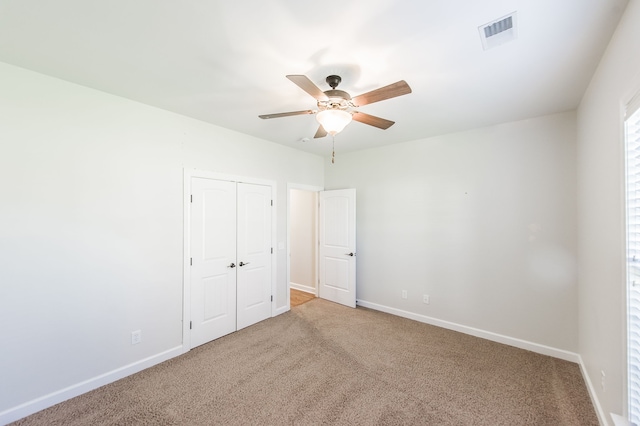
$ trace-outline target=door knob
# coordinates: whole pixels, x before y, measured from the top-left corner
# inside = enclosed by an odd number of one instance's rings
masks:
[[[349,253],[345,254],[352,257],[355,256],[355,253],[351,252],[352,253]]]
[[[228,267],[229,268],[234,268],[236,267],[235,263],[232,262]]]
[[[247,265],[251,262],[247,262],[245,263],[241,261],[238,266],[242,267],[243,266]]]

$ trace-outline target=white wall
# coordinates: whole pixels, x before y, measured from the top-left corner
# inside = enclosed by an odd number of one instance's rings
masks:
[[[591,382],[606,416],[611,412],[623,414],[625,403],[625,290],[624,175],[623,106],[631,94],[640,89],[640,1],[631,1],[579,107],[577,117],[578,146],[578,198],[579,224],[578,239],[580,282],[579,305],[579,350]],[[605,371],[605,390],[601,386],[601,371]]]
[[[577,326],[576,242],[575,114],[570,112],[346,154],[336,153],[336,164],[325,166],[325,188],[332,189],[352,187],[357,189],[357,300],[460,325],[573,353],[578,351]],[[430,295],[430,304],[423,304],[422,294]],[[408,299],[401,299],[401,290],[408,290]]]
[[[316,262],[317,256],[316,219],[318,207],[317,196],[317,192],[290,189],[290,228],[291,232],[290,237],[290,243],[291,263],[290,271],[291,285],[295,288],[306,291],[315,291],[316,287]]]
[[[277,181],[277,242],[286,242],[286,195],[287,182],[323,186],[323,160],[318,157],[134,102],[0,63],[0,322],[2,341],[0,353],[0,423],[29,410],[29,402],[125,367],[179,348],[182,340],[183,198],[183,167]],[[277,306],[287,308],[286,249],[278,250]],[[143,343],[132,347],[130,332],[141,328]]]

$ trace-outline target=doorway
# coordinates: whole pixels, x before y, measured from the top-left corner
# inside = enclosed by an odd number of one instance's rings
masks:
[[[289,307],[293,307],[307,302],[318,296],[318,195],[322,188],[290,184],[288,188],[288,269],[287,283],[289,283],[288,300]]]
[[[289,184],[287,190],[287,239],[288,243],[287,266],[288,308],[291,309],[291,289],[304,291],[327,300],[355,308],[356,304],[356,189],[347,189],[326,191],[318,188],[300,186]]]

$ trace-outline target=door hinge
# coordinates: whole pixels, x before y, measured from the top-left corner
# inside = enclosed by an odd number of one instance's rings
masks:
[[[273,247],[271,247],[271,254],[273,254]]]
[[[193,196],[191,193],[190,200],[191,204],[193,201]]]
[[[271,302],[273,302],[273,295],[271,295]]]
[[[190,329],[192,329],[192,321],[190,321]]]
[[[271,206],[273,206],[273,200],[271,200]]]
[[[190,266],[192,266],[192,258],[190,258]]]

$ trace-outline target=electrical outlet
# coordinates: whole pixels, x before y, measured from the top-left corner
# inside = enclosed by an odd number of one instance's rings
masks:
[[[136,330],[131,333],[131,344],[133,345],[141,343],[141,330]]]
[[[423,303],[425,304],[429,304],[430,302],[430,296],[425,294],[424,296],[423,294]]]
[[[407,299],[407,290],[402,290],[402,299]]]

